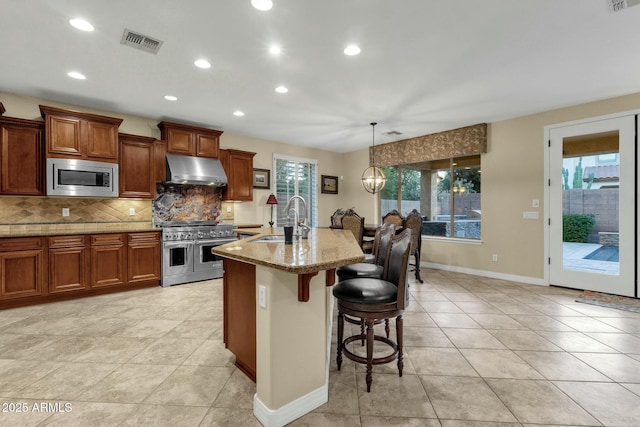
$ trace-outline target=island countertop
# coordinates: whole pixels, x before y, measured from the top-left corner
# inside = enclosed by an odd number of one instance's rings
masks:
[[[313,273],[336,268],[345,265],[364,261],[364,255],[360,247],[349,230],[312,228],[307,239],[300,239],[294,238],[293,244],[286,244],[282,242],[265,242],[255,243],[254,241],[269,235],[284,235],[283,228],[262,228],[260,234],[213,248],[212,252],[217,255],[246,263],[265,266],[297,274]]]

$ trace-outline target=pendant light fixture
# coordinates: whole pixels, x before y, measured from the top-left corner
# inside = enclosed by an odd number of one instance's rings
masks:
[[[372,127],[373,136],[372,141],[372,159],[371,164],[373,165],[364,170],[362,177],[362,183],[366,191],[373,194],[379,193],[384,187],[386,183],[386,178],[382,170],[375,166],[375,130],[376,122],[369,123]]]

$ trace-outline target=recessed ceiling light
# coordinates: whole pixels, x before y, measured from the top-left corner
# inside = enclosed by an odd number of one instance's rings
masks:
[[[68,76],[75,79],[82,80],[86,79],[86,76],[80,73],[75,71],[70,71],[72,72],[67,73]]]
[[[251,0],[251,3],[253,7],[259,10],[263,11],[267,11],[271,9],[273,5],[273,4],[271,0]]]
[[[198,67],[203,69],[207,69],[211,67],[211,65],[207,60],[203,59],[199,59],[194,62],[194,64]]]
[[[281,53],[281,48],[278,46],[274,45],[269,48],[269,52],[272,54],[277,55]]]
[[[288,88],[284,86],[279,86],[275,88],[275,91],[279,93],[286,93],[288,92]]]
[[[241,117],[245,115],[245,113],[241,111],[237,110],[238,111],[234,111],[233,114],[234,116]]]
[[[176,96],[170,95],[165,95],[164,98],[165,100],[172,101],[177,101],[178,98]]]
[[[89,32],[94,31],[94,26],[87,21],[82,19],[71,19],[69,22],[72,26],[79,30]]]
[[[344,54],[350,56],[358,55],[361,51],[361,49],[356,45],[348,45],[344,50]]]

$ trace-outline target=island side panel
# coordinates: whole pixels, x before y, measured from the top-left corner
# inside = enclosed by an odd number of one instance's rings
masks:
[[[224,338],[225,345],[236,357],[236,366],[254,381],[256,380],[256,266],[250,264],[226,258],[224,262],[224,276],[223,280],[224,296]]]
[[[270,410],[276,410],[310,393],[322,390],[323,398],[317,402],[316,407],[328,400],[327,368],[327,334],[328,328],[327,307],[327,290],[324,274],[313,275],[310,282],[308,302],[299,302],[298,297],[298,275],[284,271],[261,266],[256,267],[257,284],[266,287],[266,308],[257,307],[257,347],[259,379],[257,383],[257,398]]]

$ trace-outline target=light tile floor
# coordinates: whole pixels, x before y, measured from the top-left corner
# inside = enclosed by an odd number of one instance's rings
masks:
[[[582,425],[640,426],[640,314],[575,303],[579,291],[530,285],[447,272],[423,269],[424,284],[411,282],[411,304],[405,315],[405,373],[399,378],[394,364],[375,367],[371,394],[366,392],[364,367],[346,359],[340,372],[335,367],[335,323],[334,330],[329,403],[293,422],[292,426],[498,426]],[[233,366],[233,356],[222,345],[222,280],[213,280],[167,288],[155,288],[44,305],[0,311],[0,426],[259,426],[251,411],[255,385]],[[353,351],[362,351],[354,342]],[[349,325],[353,333],[359,328]]]

